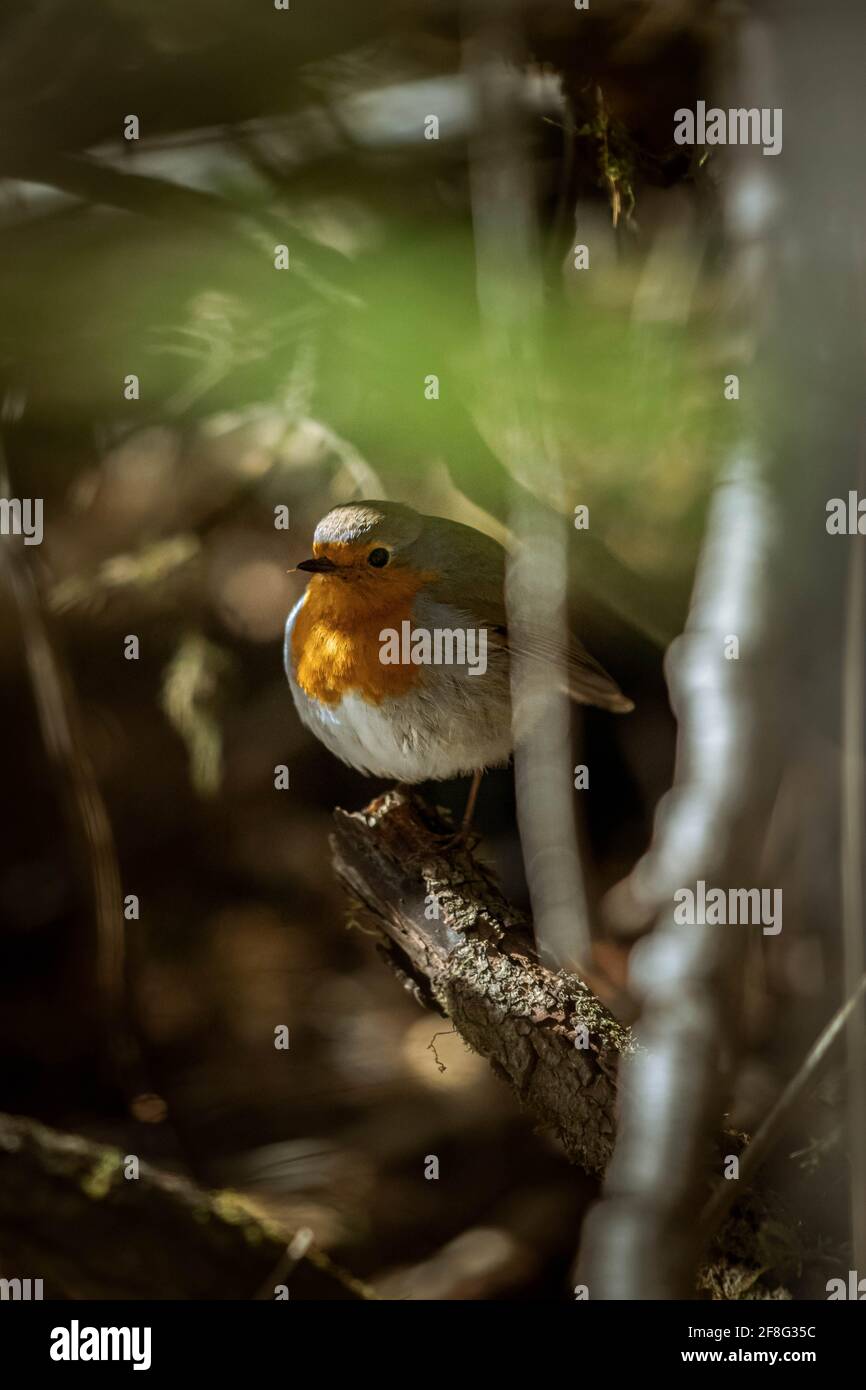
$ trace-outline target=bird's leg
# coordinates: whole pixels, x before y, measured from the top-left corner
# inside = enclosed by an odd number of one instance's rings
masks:
[[[483,775],[483,769],[477,769],[473,774],[472,780],[461,824],[460,835],[465,838],[470,828]]]
[[[465,843],[468,838],[481,781],[483,774],[483,769],[474,771],[462,820],[458,830],[437,834],[433,836],[439,851],[444,851]]]
[[[483,774],[483,768],[473,773],[470,789],[459,829],[455,831],[436,832],[430,831],[430,838],[439,854],[453,848],[464,845],[469,837],[473,815]],[[412,786],[398,782],[394,789],[410,794],[414,790]],[[424,858],[429,851],[421,849],[410,856],[410,862]]]

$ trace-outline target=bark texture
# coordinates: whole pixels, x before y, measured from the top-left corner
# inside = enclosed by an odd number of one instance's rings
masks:
[[[359,813],[335,812],[336,828],[332,843],[336,871],[355,899],[372,914],[392,964],[424,1002],[434,1005],[453,1022],[458,1032],[511,1086],[523,1104],[539,1121],[554,1128],[570,1157],[591,1172],[602,1173],[610,1156],[615,1125],[616,1074],[619,1058],[633,1046],[631,1036],[577,976],[549,970],[538,960],[527,921],[506,901],[490,873],[461,845],[447,846],[447,826],[413,794],[392,790]]]
[[[638,1050],[631,1031],[620,1023],[577,975],[548,970],[534,951],[530,923],[505,899],[493,877],[452,834],[446,822],[417,795],[399,788],[376,799],[359,813],[336,810],[332,847],[335,870],[351,894],[353,909],[362,912],[380,936],[380,949],[403,983],[421,1002],[448,1017],[464,1040],[509,1084],[524,1107],[558,1135],[570,1160],[601,1176],[612,1155],[616,1124],[619,1061]],[[802,1257],[795,1224],[771,1196],[747,1189],[714,1239],[700,1268],[696,1286],[698,1296],[719,1299],[790,1298],[782,1281]],[[715,1161],[707,1154],[707,1171],[721,1172],[723,1154],[740,1152],[747,1137],[726,1132],[718,1137]]]

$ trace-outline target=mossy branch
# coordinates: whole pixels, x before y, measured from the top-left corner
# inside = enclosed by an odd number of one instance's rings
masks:
[[[125,1176],[127,1157],[118,1149],[59,1132],[26,1118],[0,1114],[0,1241],[4,1277],[43,1278],[47,1296],[81,1299],[246,1299],[274,1297],[275,1284],[286,1284],[293,1299],[354,1299],[374,1296],[363,1285],[347,1276],[311,1245],[296,1253],[292,1232],[287,1232],[241,1195],[230,1191],[206,1192],[182,1177],[162,1172],[141,1161],[137,1179]]]
[[[337,810],[333,850],[336,871],[355,897],[372,913],[393,964],[421,997],[451,1019],[460,1035],[512,1086],[524,1106],[559,1135],[569,1157],[593,1173],[603,1171],[612,1147],[617,1063],[621,1055],[633,1046],[631,1036],[578,977],[547,969],[537,958],[528,923],[503,897],[491,874],[464,848],[443,848],[442,837],[449,829],[417,796],[393,790],[356,815]]]
[[[477,862],[467,846],[449,841],[449,825],[416,794],[394,789],[355,814],[336,810],[332,850],[336,872],[351,893],[354,909],[368,917],[380,939],[380,948],[406,988],[422,1003],[448,1017],[462,1038],[510,1085],[522,1106],[558,1135],[569,1158],[590,1172],[602,1175],[611,1156],[616,1124],[619,1059],[637,1048],[632,1035],[577,976],[547,969],[536,956],[529,921],[505,899],[489,870]],[[700,1293],[715,1298],[788,1298],[787,1289],[776,1281],[797,1266],[801,1252],[797,1229],[771,1196],[741,1189],[738,1205],[715,1235],[697,1278]],[[726,1133],[719,1138],[718,1153],[741,1152],[746,1136]]]

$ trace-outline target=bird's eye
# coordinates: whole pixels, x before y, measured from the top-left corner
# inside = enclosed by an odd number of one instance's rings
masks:
[[[390,558],[390,554],[388,550],[382,547],[376,547],[368,554],[368,564],[374,567],[379,568],[385,567],[389,562]]]

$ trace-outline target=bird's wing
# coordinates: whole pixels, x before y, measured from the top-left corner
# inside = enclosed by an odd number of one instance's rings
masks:
[[[515,652],[524,657],[564,668],[564,687],[569,696],[578,703],[592,705],[617,713],[625,713],[634,709],[634,702],[623,694],[616,682],[580,642],[569,634],[564,648],[555,635],[543,630],[533,630],[525,633],[519,645],[505,626],[496,629],[496,633],[501,636],[503,646],[510,652]]]
[[[447,546],[448,567],[428,589],[434,599],[459,609],[468,607],[477,622],[489,628],[490,639],[509,652],[518,652],[521,656],[564,667],[566,693],[577,702],[596,706],[623,714],[635,708],[633,702],[624,695],[615,681],[575,637],[566,634],[564,647],[560,638],[542,623],[523,635],[519,647],[508,629],[504,599],[506,551],[494,540],[470,528],[451,526],[442,550]],[[449,577],[455,573],[471,576],[470,583],[458,589]]]

